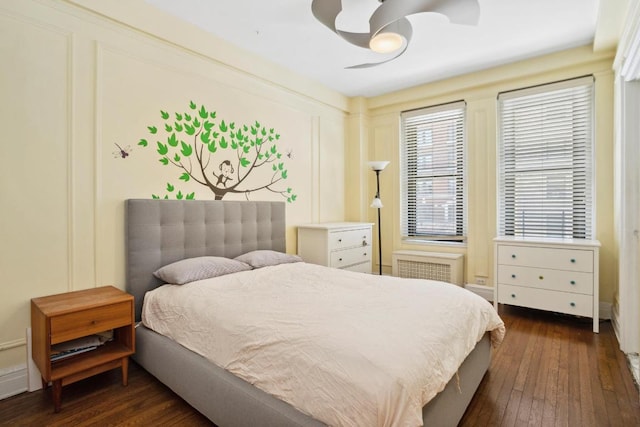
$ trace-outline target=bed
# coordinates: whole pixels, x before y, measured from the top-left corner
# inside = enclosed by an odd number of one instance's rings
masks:
[[[217,201],[126,200],[126,228],[127,290],[135,296],[136,320],[140,320],[144,297],[147,292],[162,288],[163,282],[155,278],[152,273],[161,267],[179,260],[207,255],[231,258],[256,250],[271,250],[285,253],[285,204],[280,202]],[[206,358],[169,338],[153,331],[140,323],[136,329],[137,350],[134,360],[216,424],[223,427],[244,426],[321,426],[327,425],[211,362]],[[491,353],[490,333],[486,333],[460,366],[445,388],[422,408],[423,425],[456,426],[489,366]]]

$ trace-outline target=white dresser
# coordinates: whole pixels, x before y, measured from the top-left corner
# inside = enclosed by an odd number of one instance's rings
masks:
[[[372,230],[373,223],[343,222],[337,223],[325,223],[302,225],[298,226],[298,254],[306,262],[354,271],[372,273],[372,248],[371,244]]]
[[[576,239],[539,239],[504,237],[494,238],[495,252],[495,287],[494,304],[497,310],[499,303],[526,307],[582,316],[593,318],[593,332],[599,332],[599,242],[594,240]]]

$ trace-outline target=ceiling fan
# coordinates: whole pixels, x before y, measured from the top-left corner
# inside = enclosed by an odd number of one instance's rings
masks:
[[[368,63],[351,66],[345,68],[352,69],[370,68],[394,60],[405,52],[412,37],[412,26],[406,17],[413,14],[428,12],[439,13],[448,17],[451,23],[457,24],[476,25],[479,19],[480,11],[478,0],[378,0],[381,4],[369,18],[369,33],[363,33],[343,31],[336,27],[336,19],[343,9],[341,0],[313,0],[311,7],[313,15],[324,25],[348,42],[354,45],[381,53],[396,53],[392,57],[376,63]]]

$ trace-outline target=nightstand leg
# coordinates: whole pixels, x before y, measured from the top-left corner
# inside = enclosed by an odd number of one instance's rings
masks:
[[[123,386],[127,386],[128,384],[128,362],[129,358],[125,356],[122,360],[122,364],[121,368],[122,372],[122,382]]]
[[[45,390],[47,389],[48,385],[48,381],[47,381],[42,377],[41,376],[42,385],[42,389]]]
[[[60,412],[61,406],[62,383],[62,380],[56,380],[52,382],[53,388],[53,392],[54,412],[56,413]]]

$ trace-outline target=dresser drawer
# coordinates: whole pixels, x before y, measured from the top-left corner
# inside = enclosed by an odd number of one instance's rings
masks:
[[[348,266],[365,262],[370,262],[371,249],[370,245],[365,247],[358,247],[331,252],[330,266],[336,268],[343,268]]]
[[[346,270],[363,273],[367,273],[371,274],[372,272],[372,263],[370,262],[366,262],[362,263],[350,266],[344,268],[344,270]]]
[[[569,293],[549,290],[499,284],[498,287],[498,302],[500,303],[564,313],[589,317],[593,317],[593,297],[589,295]]]
[[[360,247],[371,245],[371,229],[370,227],[366,229],[361,229],[338,231],[329,232],[328,242],[328,250],[330,251],[359,246]]]
[[[130,301],[126,301],[120,303],[101,306],[51,317],[51,344],[55,344],[76,338],[120,327],[131,324],[132,320],[132,305]]]
[[[503,265],[510,265],[540,267],[551,269],[588,272],[593,272],[593,251],[587,250],[550,248],[538,247],[530,247],[511,245],[498,245],[497,263]]]
[[[571,292],[585,294],[589,295],[593,294],[593,274],[589,273],[573,271],[554,270],[532,267],[526,267],[506,265],[501,265],[498,271],[498,284],[505,284],[522,286],[566,292]]]

